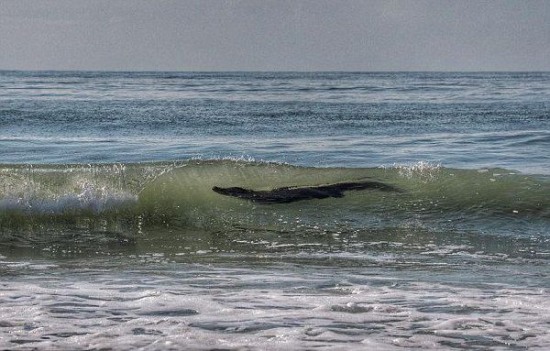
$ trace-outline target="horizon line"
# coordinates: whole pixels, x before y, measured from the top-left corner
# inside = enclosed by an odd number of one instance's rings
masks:
[[[0,72],[88,72],[92,73],[96,72],[115,73],[550,73],[550,70],[162,70],[118,69],[20,69],[0,68]]]

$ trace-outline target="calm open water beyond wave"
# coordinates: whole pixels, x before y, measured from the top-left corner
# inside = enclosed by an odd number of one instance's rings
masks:
[[[0,349],[95,350],[238,349],[403,350],[414,349],[546,350],[550,341],[550,73],[234,73],[22,72],[0,71]],[[212,187],[253,189],[263,194],[271,190],[359,182],[384,183],[392,192],[376,188],[344,191],[328,198],[281,203],[262,203],[215,193]]]

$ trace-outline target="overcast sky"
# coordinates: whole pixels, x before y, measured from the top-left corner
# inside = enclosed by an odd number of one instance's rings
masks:
[[[65,70],[175,70],[179,71],[246,70],[296,70],[301,71],[324,70],[365,71],[456,70],[550,70],[550,0],[502,0],[498,1],[462,0],[328,0],[295,1],[285,0],[104,0],[0,0],[0,69]]]

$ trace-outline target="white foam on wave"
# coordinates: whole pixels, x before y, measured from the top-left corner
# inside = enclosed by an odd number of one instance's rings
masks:
[[[394,164],[391,168],[397,169],[400,176],[407,178],[427,178],[429,179],[435,177],[442,168],[442,164],[433,164],[429,162],[423,161],[419,161],[415,163],[405,164]]]
[[[107,211],[123,207],[137,202],[138,198],[136,195],[110,189],[104,186],[97,186],[88,182],[82,182],[74,193],[55,194],[42,193],[31,188],[18,194],[10,194],[0,200],[0,210],[5,211],[13,211],[36,214],[50,214],[55,215],[68,213],[85,211],[97,214]]]

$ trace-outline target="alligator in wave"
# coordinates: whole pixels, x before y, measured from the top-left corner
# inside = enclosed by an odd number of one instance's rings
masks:
[[[307,186],[283,187],[270,190],[255,190],[238,187],[231,187],[225,188],[214,186],[212,190],[220,194],[248,200],[259,203],[268,204],[290,203],[305,200],[333,198],[339,198],[343,197],[345,191],[372,189],[387,192],[401,192],[401,190],[393,186],[383,183],[375,181],[359,181],[355,182],[346,182],[323,185],[311,186]]]

